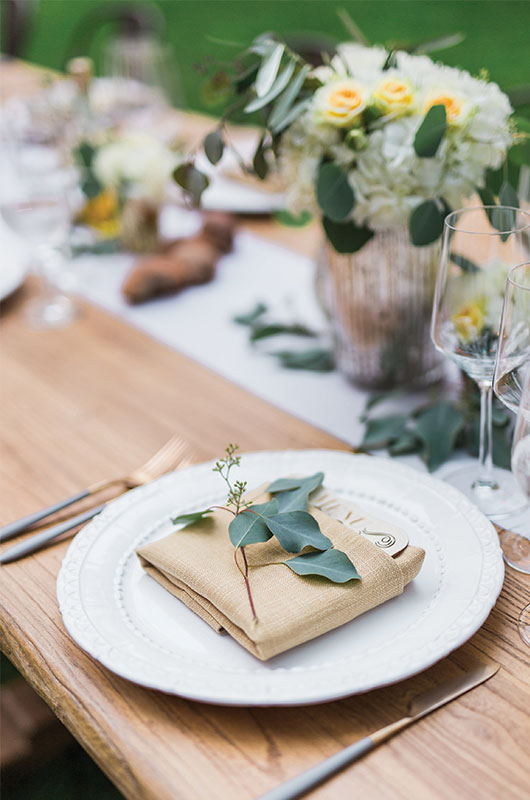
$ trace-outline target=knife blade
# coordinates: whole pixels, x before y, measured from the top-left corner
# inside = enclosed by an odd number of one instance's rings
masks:
[[[458,676],[445,681],[438,686],[416,695],[410,702],[405,716],[347,747],[315,766],[282,784],[271,791],[261,796],[258,800],[294,800],[322,783],[330,777],[400,731],[428,714],[460,696],[484,682],[497,673],[499,665],[493,662],[476,664],[470,669]]]

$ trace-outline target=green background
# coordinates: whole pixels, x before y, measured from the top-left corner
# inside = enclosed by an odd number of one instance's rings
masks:
[[[207,0],[157,0],[166,21],[166,36],[173,46],[180,71],[187,105],[195,109],[205,109],[200,89],[202,79],[193,66],[207,56],[231,60],[238,48],[222,46],[207,39],[213,37],[239,42],[243,46],[259,33],[271,30],[279,34],[317,32],[342,39],[348,38],[336,10],[346,9],[372,43],[383,43],[389,40],[415,41],[458,31],[466,34],[465,42],[436,55],[446,63],[464,68],[476,74],[485,66],[491,77],[505,89],[528,82],[528,32],[530,28],[530,2],[514,0],[362,0],[355,2],[344,0]],[[31,61],[55,68],[63,68],[73,31],[88,12],[101,4],[98,0],[39,0],[33,16],[32,32],[22,55]],[[113,28],[106,26],[95,35],[91,53],[99,64],[102,44]]]

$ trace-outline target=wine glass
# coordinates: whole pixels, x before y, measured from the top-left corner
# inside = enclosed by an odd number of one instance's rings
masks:
[[[458,467],[443,476],[445,480],[458,488],[489,517],[501,516],[524,506],[526,502],[510,472],[494,467],[492,461],[492,389],[506,277],[511,268],[527,260],[530,253],[530,212],[507,206],[481,206],[461,209],[450,214],[445,218],[442,255],[435,293],[431,333],[435,346],[469,375],[479,386],[481,399],[479,464]]]

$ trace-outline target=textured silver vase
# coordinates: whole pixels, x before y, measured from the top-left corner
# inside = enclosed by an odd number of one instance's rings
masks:
[[[334,337],[336,358],[339,369],[356,384],[372,389],[385,389],[400,385],[415,387],[424,386],[440,377],[443,367],[442,357],[435,351],[430,339],[430,324],[435,281],[440,259],[440,243],[418,248],[412,245],[407,229],[379,231],[362,249],[352,254],[338,254],[327,241],[322,249],[317,272],[317,293],[330,321]]]

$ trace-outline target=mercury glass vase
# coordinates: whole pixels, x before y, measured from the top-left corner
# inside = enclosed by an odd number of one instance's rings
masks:
[[[378,231],[369,242],[354,254],[338,254],[327,240],[322,249],[317,271],[317,294],[331,324],[338,368],[355,384],[372,389],[386,389],[403,385],[411,388],[425,386],[441,377],[443,365],[441,356],[435,351],[430,338],[430,324],[435,282],[440,260],[440,243],[416,248],[411,242],[406,228]]]

